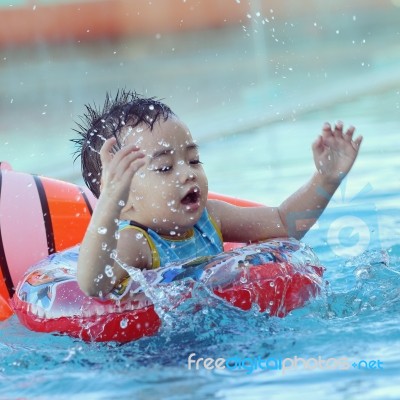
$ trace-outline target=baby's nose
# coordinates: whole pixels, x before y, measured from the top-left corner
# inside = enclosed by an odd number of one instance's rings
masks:
[[[184,169],[186,170],[182,170],[177,173],[177,178],[181,184],[183,184],[189,181],[195,180],[196,179],[196,175],[191,171],[188,169]]]

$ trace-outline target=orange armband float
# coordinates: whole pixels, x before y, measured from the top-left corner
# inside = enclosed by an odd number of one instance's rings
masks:
[[[90,219],[95,202],[95,198],[89,190],[73,184],[49,178],[13,171],[9,164],[1,162],[0,167],[0,321],[8,318],[12,313],[10,306],[10,300],[13,295],[17,284],[29,267],[50,254],[67,248],[81,242]]]

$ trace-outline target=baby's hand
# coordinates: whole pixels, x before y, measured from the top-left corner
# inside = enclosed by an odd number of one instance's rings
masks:
[[[146,162],[142,158],[146,156],[139,151],[139,147],[131,144],[125,146],[116,152],[113,151],[113,147],[116,142],[116,138],[112,137],[105,141],[100,151],[100,156],[102,164],[102,172],[101,193],[106,193],[108,197],[120,203],[121,201],[125,203],[128,198],[132,179],[134,175]]]
[[[350,126],[347,131],[343,134],[343,123],[338,121],[333,130],[328,122],[324,124],[322,132],[313,144],[312,147],[315,165],[318,171],[326,181],[328,183],[339,184],[341,180],[345,177],[350,170],[358,154],[362,140],[362,136],[357,137],[353,142],[353,134],[356,127]]]

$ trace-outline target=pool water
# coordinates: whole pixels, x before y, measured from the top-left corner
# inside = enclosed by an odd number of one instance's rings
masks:
[[[114,343],[102,344],[86,343],[66,337],[29,332],[14,317],[0,324],[0,398],[115,399],[127,398],[150,399],[282,399],[307,396],[317,399],[400,399],[400,202],[398,120],[400,93],[394,89],[301,115],[295,120],[287,120],[202,144],[201,151],[211,190],[276,205],[287,197],[310,177],[314,170],[311,145],[324,121],[334,121],[340,118],[347,124],[354,124],[364,137],[359,159],[315,227],[302,240],[312,247],[326,268],[326,292],[303,309],[294,311],[283,319],[232,309],[198,288],[194,301],[202,303],[202,311],[195,313],[191,302],[171,313],[173,324],[161,331],[157,336],[122,345]],[[191,353],[197,353],[193,357],[269,359],[269,370],[250,369],[248,360],[246,368],[234,370],[208,370],[203,367],[188,369],[188,358]],[[293,368],[274,368],[280,359],[292,359],[285,362]],[[295,356],[306,360],[294,365]]]

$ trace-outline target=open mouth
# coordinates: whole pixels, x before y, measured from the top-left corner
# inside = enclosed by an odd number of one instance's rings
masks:
[[[198,188],[195,188],[191,190],[182,198],[181,203],[184,205],[189,205],[198,203],[200,199],[200,192]]]

